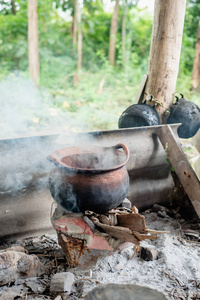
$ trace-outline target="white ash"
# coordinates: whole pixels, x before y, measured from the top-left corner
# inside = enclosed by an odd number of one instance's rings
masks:
[[[40,259],[50,271],[41,277],[35,278],[19,279],[15,281],[14,286],[19,288],[23,300],[29,286],[29,294],[27,299],[33,299],[36,295],[38,299],[46,299],[50,296],[55,297],[58,295],[53,295],[47,290],[50,286],[50,280],[53,274],[61,272],[72,272],[74,275],[76,290],[70,294],[62,295],[62,299],[74,300],[83,298],[87,293],[100,284],[114,283],[125,284],[135,284],[155,289],[163,293],[169,299],[200,299],[200,248],[198,244],[186,242],[179,223],[170,217],[164,218],[158,217],[157,213],[146,213],[145,216],[147,227],[151,229],[168,231],[170,233],[160,234],[157,240],[140,243],[143,245],[154,245],[158,251],[158,259],[153,261],[145,261],[140,258],[138,253],[130,260],[134,252],[133,245],[123,250],[114,253],[110,256],[99,258],[97,262],[96,267],[92,270],[86,268],[82,269],[78,267],[74,268],[68,268],[64,256],[58,243],[56,234],[27,239],[19,241],[18,245],[25,246],[26,249],[32,253],[41,253]],[[15,290],[8,285],[0,287],[0,298],[4,295],[4,299],[8,299],[8,294],[16,293],[16,298],[20,292]],[[57,266],[52,267],[53,258],[55,261],[55,256],[62,259],[57,262]],[[44,286],[48,288],[43,292],[39,290]]]
[[[154,245],[158,250],[158,260],[150,261],[145,261],[140,259],[139,255],[134,256],[130,261],[129,259],[134,251],[132,246],[107,257],[99,258],[96,267],[93,271],[92,279],[98,281],[103,284],[109,283],[132,284],[136,284],[152,288],[164,293],[169,299],[192,299],[193,296],[197,297],[199,291],[200,281],[200,249],[198,245],[185,242],[182,238],[180,226],[177,222],[170,218],[166,219],[158,218],[156,213],[153,213],[145,215],[147,226],[152,229],[169,231],[169,233],[159,235],[159,239],[148,242],[149,244]],[[124,265],[122,269],[116,271],[115,266],[120,263]],[[87,285],[87,289],[84,291],[84,295],[91,290]],[[146,244],[148,243],[144,242],[140,245]]]

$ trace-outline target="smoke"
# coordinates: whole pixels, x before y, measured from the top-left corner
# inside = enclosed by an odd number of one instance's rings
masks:
[[[12,74],[0,81],[0,102],[1,106],[0,123],[0,163],[1,167],[0,178],[0,192],[16,190],[22,190],[26,188],[31,184],[43,185],[47,185],[48,179],[48,174],[53,165],[46,160],[47,156],[56,150],[74,143],[74,139],[73,132],[79,132],[87,129],[84,123],[78,115],[72,114],[59,108],[55,107],[54,98],[49,92],[44,89],[38,90],[31,81],[16,74]],[[52,135],[52,138],[48,138],[48,135]],[[61,139],[64,134],[65,140]]]
[[[1,106],[0,129],[0,138],[5,139],[24,136],[28,136],[43,132],[48,134],[58,132],[88,130],[81,119],[59,108],[55,107],[54,102],[55,101],[52,95],[44,89],[38,90],[31,81],[15,74],[11,74],[0,82],[0,100]]]
[[[59,149],[76,145],[80,156],[76,157],[75,163],[77,168],[90,169],[94,170],[111,169],[125,161],[127,155],[116,148],[108,148],[105,152],[93,153],[92,148],[97,144],[103,146],[101,141],[98,142],[95,134],[87,134],[87,129],[78,113],[73,114],[56,107],[56,102],[53,96],[44,89],[38,90],[32,82],[20,76],[14,75],[9,76],[0,82],[1,111],[0,128],[0,163],[1,167],[0,178],[0,194],[18,191],[22,192],[32,186],[36,186],[37,189],[47,187],[49,182],[51,171],[55,166],[47,160],[47,156]],[[58,178],[50,188],[52,195],[60,205],[65,206],[64,203],[67,198],[67,209],[71,211],[78,211],[76,195],[73,190],[72,186],[66,182],[61,182]],[[81,148],[87,145],[93,154],[81,154]],[[64,192],[62,195],[62,185],[65,185]],[[86,133],[80,134],[84,130]]]

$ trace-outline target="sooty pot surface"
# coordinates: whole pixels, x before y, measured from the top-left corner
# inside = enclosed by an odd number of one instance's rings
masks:
[[[169,124],[178,123],[182,123],[182,124],[178,129],[178,134],[180,138],[189,138],[194,136],[197,132],[200,127],[200,109],[195,103],[188,101],[184,98],[183,94],[180,94],[181,98],[176,97],[177,99],[176,103],[171,107],[170,115],[169,116],[167,122]]]
[[[136,104],[132,105],[125,110],[122,114],[119,119],[118,126],[120,128],[125,128],[138,127],[147,126],[160,125],[160,118],[158,113],[155,107],[149,106],[151,105],[146,104],[146,100],[144,103],[140,104]]]
[[[129,187],[129,177],[125,165],[129,157],[129,150],[123,143],[112,147],[92,147],[92,149],[87,147],[72,147],[59,150],[53,153],[48,159],[55,164],[50,174],[49,182],[51,195],[55,200],[60,205],[69,211],[76,212],[83,212],[86,210],[91,210],[99,213],[103,213],[120,205],[127,195]]]

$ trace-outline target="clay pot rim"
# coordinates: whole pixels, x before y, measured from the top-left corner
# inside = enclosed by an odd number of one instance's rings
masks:
[[[47,157],[48,160],[53,163],[57,166],[65,170],[71,171],[82,172],[89,172],[94,173],[110,171],[118,169],[123,167],[128,162],[130,154],[129,148],[124,144],[123,143],[119,143],[119,144],[112,146],[108,147],[92,146],[81,146],[67,147],[57,150]],[[103,149],[111,149],[109,148],[114,148],[118,149],[123,148],[126,155],[126,158],[124,162],[118,165],[111,168],[100,168],[102,169],[93,168],[87,169],[89,168],[83,168],[73,167],[69,166],[62,162],[62,160],[60,160],[64,157],[64,153],[66,157],[66,150],[71,151],[71,154],[78,154],[95,152],[98,153],[104,153]]]

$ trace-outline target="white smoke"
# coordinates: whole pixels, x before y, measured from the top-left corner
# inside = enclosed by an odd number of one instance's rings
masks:
[[[1,105],[0,124],[0,138],[5,139],[17,137],[34,135],[38,133],[44,132],[48,134],[58,132],[70,131],[72,130],[79,131],[88,130],[81,119],[61,109],[54,106],[54,99],[52,95],[44,89],[38,90],[31,81],[20,76],[13,74],[7,77],[0,82],[0,101]]]

